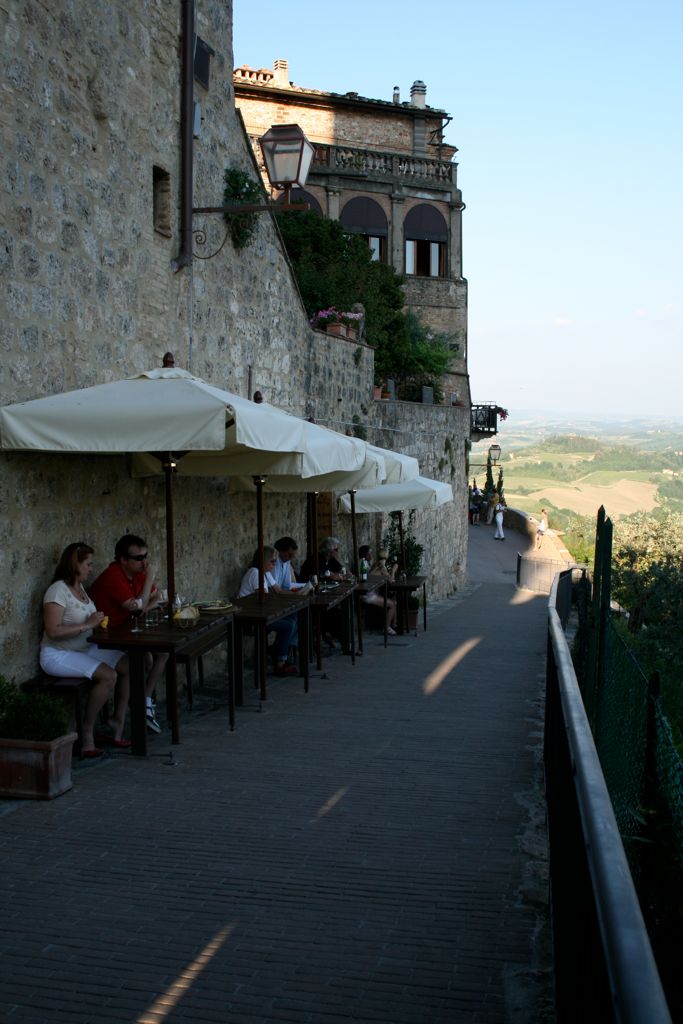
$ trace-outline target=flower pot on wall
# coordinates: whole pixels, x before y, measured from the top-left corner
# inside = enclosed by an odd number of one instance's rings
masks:
[[[373,391],[374,399],[380,400],[382,396],[382,387],[379,385],[375,385]]]
[[[326,332],[332,335],[343,337],[347,337],[347,329],[345,325],[338,323],[328,323],[326,326]]]
[[[347,325],[346,328],[346,335],[348,339],[353,340],[357,340],[358,335],[358,331],[355,327],[351,327]]]
[[[69,733],[50,741],[36,741],[0,738],[0,797],[11,797],[25,799],[53,799],[72,788],[71,768],[73,743],[78,739],[77,733]]]

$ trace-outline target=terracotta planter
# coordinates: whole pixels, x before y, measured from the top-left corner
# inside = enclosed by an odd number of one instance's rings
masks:
[[[381,386],[374,386],[373,392],[374,396],[374,399],[378,400],[381,399],[382,395],[382,390]]]
[[[346,325],[346,335],[348,339],[353,340],[357,340],[358,332],[356,328]]]
[[[345,325],[337,323],[328,323],[326,326],[326,332],[332,335],[343,337],[347,337],[347,329]]]
[[[73,743],[79,738],[75,731],[48,742],[0,738],[0,797],[10,797],[26,799],[53,799],[72,788],[71,768]]]

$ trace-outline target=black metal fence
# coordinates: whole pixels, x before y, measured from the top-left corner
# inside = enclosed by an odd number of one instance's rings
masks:
[[[547,794],[551,903],[555,965],[557,1019],[561,1024],[585,1020],[626,1024],[665,1024],[671,1020],[609,794],[589,724],[558,608],[567,619],[568,594],[573,584],[570,569],[554,582],[549,603],[545,747],[544,752]],[[577,589],[585,588],[585,574],[577,583]]]

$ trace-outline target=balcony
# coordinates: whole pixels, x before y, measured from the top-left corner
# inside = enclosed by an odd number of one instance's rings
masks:
[[[482,404],[472,405],[471,410],[471,417],[470,436],[472,441],[479,441],[496,435],[498,431],[498,417],[501,410],[499,406],[494,403],[486,403]]]
[[[448,161],[405,154],[390,153],[340,146],[331,146],[316,144],[312,172],[320,171],[356,173],[371,177],[383,177],[442,184],[450,184],[455,182],[456,165]]]

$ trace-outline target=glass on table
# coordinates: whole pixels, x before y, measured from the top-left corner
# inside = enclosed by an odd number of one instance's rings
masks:
[[[131,615],[132,621],[131,632],[141,632],[142,630],[139,624],[143,604],[142,599],[138,598],[134,599],[135,605],[131,610]]]

